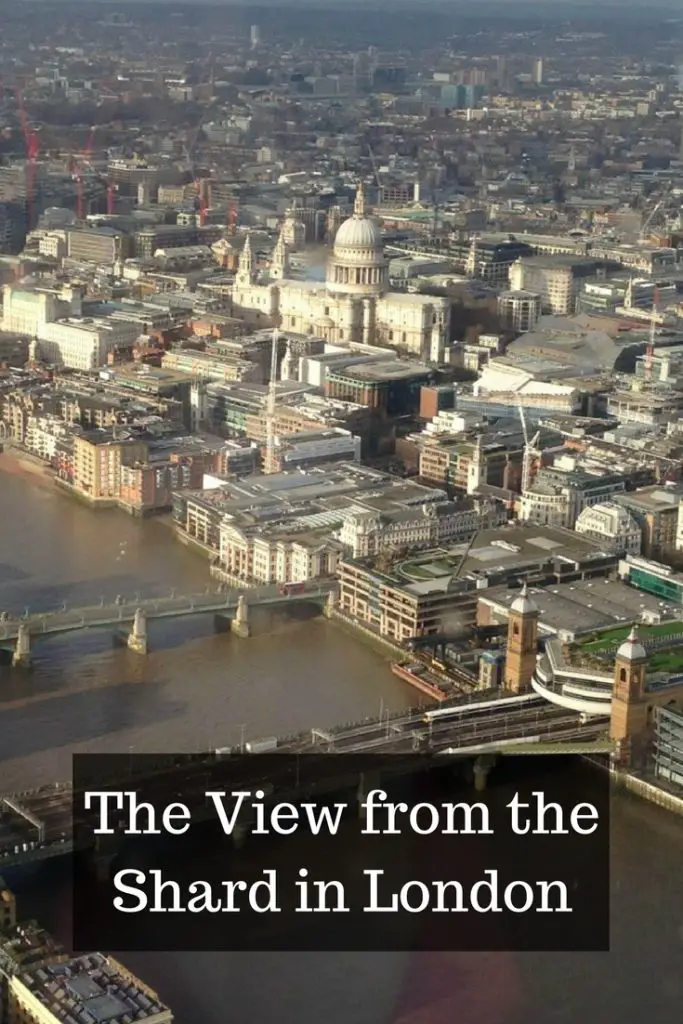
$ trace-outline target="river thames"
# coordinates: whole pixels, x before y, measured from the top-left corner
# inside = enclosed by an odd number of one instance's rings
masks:
[[[683,822],[633,798],[621,795],[612,801],[612,952],[608,954],[428,954],[123,954],[121,958],[171,1005],[179,1023],[310,1024],[518,1024],[639,1024],[679,1020],[683,1001]],[[353,720],[418,703],[416,695],[391,675],[384,658],[319,617],[292,621],[263,611],[253,639],[242,641],[228,634],[214,635],[211,617],[151,624],[151,654],[145,659],[114,645],[106,632],[73,634],[36,645],[34,671],[28,676],[0,666],[0,791],[69,778],[72,752],[192,751]],[[3,472],[0,455],[0,609],[34,610],[89,603],[105,598],[202,590],[209,580],[207,563],[176,541],[167,525],[157,521],[139,522],[115,511],[94,513],[74,501],[24,477]],[[19,890],[20,917],[36,916],[68,942],[70,899],[68,872],[53,869],[38,875]]]

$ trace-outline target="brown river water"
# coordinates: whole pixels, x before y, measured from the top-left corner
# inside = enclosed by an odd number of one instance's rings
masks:
[[[377,954],[130,953],[121,957],[174,1008],[179,1024],[315,1024],[637,1024],[679,1024],[683,1017],[683,822],[629,796],[613,799],[611,852],[612,950],[609,954]],[[34,672],[28,676],[0,666],[0,792],[69,777],[73,751],[133,752],[207,749],[254,738],[353,720],[418,703],[414,693],[392,676],[383,657],[321,618],[287,619],[263,612],[255,638],[245,641],[214,633],[211,617],[151,624],[151,653],[145,660],[113,644],[105,632],[74,634],[36,644]],[[115,511],[95,513],[24,475],[3,472],[0,455],[0,608],[34,610],[96,602],[103,596],[199,591],[209,582],[206,563],[176,541],[167,525],[157,521],[137,522]],[[58,867],[42,871],[19,886],[21,916],[39,916],[47,926],[66,937],[70,915],[69,873]]]

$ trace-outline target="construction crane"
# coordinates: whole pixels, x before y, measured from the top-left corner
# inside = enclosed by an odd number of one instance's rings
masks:
[[[83,171],[85,167],[91,167],[91,156],[96,128],[94,125],[90,131],[81,159],[74,161],[75,165],[75,176],[77,191],[77,216],[79,220],[85,219],[85,209],[83,185]]]
[[[652,374],[657,322],[658,318],[659,296],[659,289],[657,285],[654,290],[653,301],[650,325],[650,331],[649,340],[646,351],[645,366],[645,376],[648,381],[651,379]]]
[[[440,206],[436,192],[435,190],[432,194],[433,214],[432,237],[432,241],[436,240],[438,233]]]
[[[273,464],[274,460],[275,432],[276,391],[279,333],[277,327],[273,329],[271,349],[270,375],[266,411],[266,457],[264,469],[266,473],[274,473]]]
[[[113,216],[115,212],[115,199],[120,187],[115,179],[104,175],[92,165],[92,150],[97,126],[92,126],[90,133],[80,164],[72,158],[72,166],[77,181],[78,199],[78,205],[77,210],[79,219],[83,219],[84,215],[82,171],[86,166],[95,178],[106,186],[106,211],[108,216]]]
[[[458,579],[466,561],[476,540],[479,535],[480,531],[478,530],[473,533],[450,579],[454,581]]]
[[[665,203],[673,187],[673,183],[668,183],[661,197],[651,210],[641,225],[639,240],[642,244],[647,239],[650,226],[655,217],[659,212]]]
[[[29,232],[35,225],[34,211],[36,161],[40,148],[40,143],[38,135],[29,125],[21,89],[17,86],[15,91],[22,131],[26,147],[26,157],[27,161],[26,170],[27,218]]]
[[[194,181],[194,165],[193,154],[202,128],[203,118],[198,123],[195,128],[191,130],[187,139],[185,147],[185,153],[187,164],[187,168]]]
[[[113,216],[115,211],[115,202],[116,194],[120,188],[115,181],[111,180],[107,182],[106,198],[107,196],[107,213],[109,216]]]
[[[539,430],[530,441],[522,402],[520,396],[518,396],[518,408],[524,440],[524,447],[522,467],[521,492],[523,494],[530,490],[532,474],[532,462],[539,454],[537,447],[540,436]]]
[[[208,206],[206,195],[205,181],[198,179],[194,182],[195,187],[197,188],[199,200],[199,226],[202,227],[206,224],[206,217]]]
[[[370,155],[370,161],[373,166],[373,173],[375,176],[375,182],[377,185],[377,197],[379,202],[382,203],[382,183],[380,179],[379,171],[377,169],[377,162],[374,155],[372,146],[369,141],[368,146],[368,152]]]
[[[228,228],[230,235],[234,235],[236,231],[238,212],[238,203],[235,201],[230,201],[228,208]]]

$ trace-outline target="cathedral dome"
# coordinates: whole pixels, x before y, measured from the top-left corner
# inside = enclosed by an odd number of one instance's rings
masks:
[[[367,297],[378,296],[388,289],[388,265],[384,255],[384,245],[381,231],[372,219],[366,216],[363,185],[359,184],[356,197],[353,216],[341,224],[335,239],[333,255],[328,267],[327,286],[330,291]]]
[[[337,233],[334,245],[335,258],[344,257],[347,250],[365,249],[378,250],[383,254],[383,240],[381,232],[375,223],[370,218],[354,216],[342,223]]]

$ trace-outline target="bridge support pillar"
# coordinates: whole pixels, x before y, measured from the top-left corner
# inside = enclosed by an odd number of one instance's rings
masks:
[[[222,633],[229,632],[231,628],[231,617],[223,613],[214,613],[214,629],[216,633]]]
[[[92,854],[92,864],[97,880],[101,882],[106,882],[110,880],[112,872],[112,865],[119,852],[119,840],[118,836],[98,836]]]
[[[250,635],[250,630],[248,604],[243,593],[239,598],[235,617],[231,623],[231,631],[241,638],[248,638]]]
[[[237,824],[233,830],[231,835],[232,843],[236,849],[241,849],[245,842],[249,830],[243,825]]]
[[[147,620],[144,612],[140,607],[136,611],[132,629],[128,637],[127,644],[128,648],[139,654],[146,655],[148,651]]]
[[[332,619],[337,606],[337,594],[335,589],[329,592],[323,608],[323,613],[326,618]]]
[[[19,626],[15,649],[12,659],[12,666],[15,667],[27,669],[31,667],[31,656],[30,633],[29,627],[25,623]]]
[[[474,784],[475,791],[479,793],[485,792],[487,788],[487,784],[488,776],[494,764],[494,759],[489,756],[484,755],[476,758],[473,768]]]
[[[357,803],[359,816],[363,821],[367,815],[367,810],[365,803],[368,793],[374,789],[379,788],[380,780],[379,776],[375,773],[361,773],[357,790]]]

